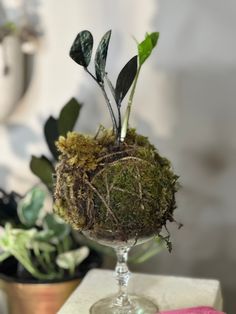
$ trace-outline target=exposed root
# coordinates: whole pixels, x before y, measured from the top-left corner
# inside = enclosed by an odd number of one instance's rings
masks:
[[[89,181],[85,180],[85,182],[91,189],[91,191],[92,189],[94,193],[95,192],[102,202],[104,206],[105,206],[107,210],[113,218],[116,224],[118,225],[119,221],[118,223],[118,220],[112,210],[108,205],[106,201],[103,197],[98,191]]]

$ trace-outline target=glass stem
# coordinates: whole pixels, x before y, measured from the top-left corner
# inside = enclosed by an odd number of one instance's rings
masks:
[[[117,262],[115,270],[115,275],[118,283],[119,289],[118,296],[116,300],[116,305],[121,306],[126,306],[130,304],[130,302],[128,296],[127,290],[130,273],[127,264],[128,257],[129,247],[118,247],[117,249],[116,247]]]

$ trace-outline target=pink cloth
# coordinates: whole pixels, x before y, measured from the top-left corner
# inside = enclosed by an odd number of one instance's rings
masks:
[[[189,308],[176,310],[166,311],[161,312],[160,314],[225,314],[225,313],[217,311],[210,307],[196,307],[192,308]]]

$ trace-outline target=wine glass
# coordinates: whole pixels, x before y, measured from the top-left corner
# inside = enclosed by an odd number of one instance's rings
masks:
[[[158,306],[146,297],[132,294],[129,294],[127,290],[128,286],[128,282],[130,277],[130,272],[127,263],[129,250],[135,245],[141,244],[152,239],[152,236],[143,237],[138,239],[132,238],[126,241],[116,240],[120,238],[114,232],[107,230],[102,230],[102,232],[96,232],[90,230],[82,232],[86,237],[103,245],[110,246],[115,250],[117,258],[117,263],[115,269],[115,275],[118,285],[118,292],[114,295],[109,296],[102,299],[93,304],[90,310],[90,314],[151,314],[158,313]]]

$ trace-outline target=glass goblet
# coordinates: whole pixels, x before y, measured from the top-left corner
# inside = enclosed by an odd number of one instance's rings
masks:
[[[114,295],[106,297],[96,302],[90,309],[90,314],[151,314],[158,313],[158,306],[146,297],[132,294],[129,294],[127,290],[128,286],[128,282],[130,277],[130,272],[127,263],[129,250],[135,245],[141,244],[149,240],[151,240],[152,236],[144,237],[138,240],[133,238],[126,241],[118,240],[119,236],[113,232],[107,230],[100,233],[89,230],[82,233],[88,238],[100,244],[105,245],[111,247],[115,250],[117,258],[117,263],[115,269],[115,275],[118,285],[118,292]]]

